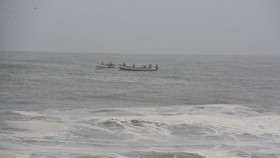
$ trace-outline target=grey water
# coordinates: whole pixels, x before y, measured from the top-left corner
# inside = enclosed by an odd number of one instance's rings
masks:
[[[226,56],[180,55],[118,54],[85,53],[0,52],[0,157],[71,157],[75,158],[94,157],[130,157],[153,158],[157,157],[210,158],[238,157],[265,158],[279,158],[280,152],[280,57],[274,56]],[[134,72],[122,71],[117,68],[113,69],[96,69],[94,64],[102,61],[120,64],[124,62],[128,65],[134,64],[138,66],[153,64],[159,64],[159,70],[155,72]]]

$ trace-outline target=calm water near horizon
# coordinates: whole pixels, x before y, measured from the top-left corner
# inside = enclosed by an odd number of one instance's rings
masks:
[[[280,56],[214,56],[192,55],[153,55],[72,53],[1,52],[0,57],[0,157],[67,158],[107,158],[116,157],[124,158],[128,157],[153,158],[169,157],[186,158],[245,158],[280,158]],[[96,69],[94,64],[101,61],[119,64],[124,62],[128,65],[134,64],[138,66],[153,64],[158,64],[160,69],[156,72],[134,72],[122,71],[117,68],[113,69]]]

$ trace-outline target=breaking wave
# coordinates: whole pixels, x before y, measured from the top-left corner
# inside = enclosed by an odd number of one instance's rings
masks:
[[[166,157],[199,158],[205,157],[208,158],[230,157],[234,158],[243,157],[256,157],[256,155],[266,158],[276,157],[280,154],[278,150],[280,146],[280,129],[279,125],[280,119],[279,115],[268,112],[261,111],[242,105],[221,105],[209,105],[157,107],[118,108],[98,109],[77,109],[49,110],[37,112],[31,111],[10,111],[7,115],[14,115],[12,120],[6,116],[1,124],[0,134],[0,138],[3,143],[0,146],[0,153],[9,157],[22,157],[26,156],[35,157],[117,157],[134,157],[149,158]]]

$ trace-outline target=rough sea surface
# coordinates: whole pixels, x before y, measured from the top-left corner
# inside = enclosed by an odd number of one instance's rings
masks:
[[[62,53],[0,52],[0,158],[144,158],[280,158],[280,57],[221,56],[145,55],[76,53]],[[107,62],[133,64],[139,66],[151,64],[158,64],[160,69],[156,72],[128,72],[117,69],[95,69],[95,63],[102,61]]]

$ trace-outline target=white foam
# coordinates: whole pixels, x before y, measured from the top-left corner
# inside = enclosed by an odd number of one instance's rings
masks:
[[[203,106],[207,108],[202,110],[198,110],[195,112],[190,112],[186,110],[191,107],[182,107],[181,109],[177,107],[177,111],[186,111],[184,115],[156,115],[156,109],[146,109],[142,110],[142,115],[133,116],[113,117],[115,119],[126,121],[139,120],[137,121],[150,122],[161,123],[171,125],[185,124],[198,125],[209,127],[213,127],[221,132],[229,132],[242,134],[243,133],[248,133],[254,135],[271,134],[276,135],[280,135],[280,128],[279,124],[280,120],[280,116],[271,114],[270,115],[266,115],[254,112],[253,112],[247,107],[239,105],[221,105],[211,105]],[[225,112],[231,112],[233,111],[237,113],[239,112],[250,113],[247,115],[242,116],[226,114]],[[141,109],[137,109],[138,113],[141,112]],[[220,108],[216,111],[215,108]],[[168,111],[168,108],[164,110]],[[163,110],[162,108],[158,110]],[[155,115],[148,115],[153,114]]]
[[[9,126],[27,130],[27,132],[16,132],[17,137],[18,136],[27,137],[35,137],[52,136],[57,135],[65,130],[66,130],[70,127],[67,124],[54,122],[50,122],[39,120],[31,120],[27,121],[11,121],[7,122]]]
[[[63,122],[61,123],[37,120],[25,121],[20,121],[10,122],[10,124],[19,128],[23,128],[43,135],[45,134],[56,133],[70,127],[77,126],[89,128],[98,128],[100,127],[95,127],[86,123],[81,123],[81,121],[88,121],[91,119],[96,119],[100,121],[113,119],[125,122],[126,121],[130,122],[134,120],[171,125],[186,124],[204,126],[215,129],[215,131],[223,133],[248,133],[254,135],[270,134],[279,135],[280,131],[279,121],[280,123],[280,116],[271,114],[272,115],[264,115],[251,110],[250,108],[242,105],[237,105],[216,104],[212,105],[188,106],[178,106],[155,108],[119,108],[118,110],[126,111],[129,113],[137,113],[137,115],[129,116],[110,116],[106,113],[107,116],[100,115],[96,116],[92,115],[88,112],[79,110],[75,112],[81,113],[84,117],[77,117],[73,111],[67,115],[61,114],[61,111],[50,112],[47,114]],[[29,116],[39,116],[46,115],[43,113],[30,112],[22,111],[15,111],[18,113]],[[248,113],[248,115],[241,116],[228,114],[225,112]],[[180,111],[180,115],[176,114]],[[204,107],[202,108],[196,108],[198,107]],[[162,115],[163,112],[166,115]],[[168,113],[172,113],[169,116]]]
[[[207,158],[243,158],[245,157],[234,155],[230,155],[224,152],[219,151],[203,150],[204,151],[199,151],[199,154],[206,157]]]
[[[275,114],[257,112],[257,110],[253,110],[249,107],[241,105],[230,105],[220,104],[218,105],[180,106],[160,107],[117,108],[112,111],[118,110],[118,113],[111,113],[107,111],[96,114],[91,112],[93,109],[55,110],[49,110],[38,113],[34,112],[20,111],[15,111],[26,116],[34,117],[37,116],[46,116],[38,120],[35,119],[27,121],[6,121],[8,126],[27,130],[25,131],[16,131],[12,130],[13,133],[0,134],[7,138],[23,137],[26,138],[50,136],[58,136],[54,138],[62,142],[67,138],[65,142],[66,146],[60,146],[66,153],[71,151],[76,152],[100,152],[100,154],[106,153],[107,148],[87,146],[87,145],[98,139],[101,142],[116,144],[116,148],[112,147],[110,150],[127,151],[134,148],[133,144],[132,147],[126,145],[138,143],[145,151],[145,147],[151,145],[151,149],[165,150],[169,145],[173,149],[178,149],[177,146],[185,145],[192,150],[183,152],[198,153],[209,158],[222,158],[226,157],[233,158],[240,158],[240,156],[231,151],[236,149],[247,152],[256,151],[253,147],[265,147],[259,152],[266,153],[280,153],[277,149],[280,140],[280,116]],[[91,138],[87,140],[82,140],[81,146],[67,148],[70,142],[70,146],[76,143],[74,139],[75,136],[79,137],[79,131],[83,132],[84,129],[87,132],[104,131],[104,135],[98,133],[91,136],[99,138]],[[207,130],[201,135],[190,132],[190,138],[187,133],[185,137],[175,133],[172,129],[177,130],[177,127],[183,127],[180,132],[184,132],[186,127],[186,132],[194,126],[197,127],[214,129],[215,132],[210,131],[208,136]],[[106,124],[106,120],[112,120],[124,127],[117,128],[113,128],[115,122]],[[31,144],[35,151],[45,151],[39,146]],[[48,146],[48,152],[56,151],[54,147]],[[8,154],[9,158],[14,158],[15,154]],[[216,138],[221,138],[222,142],[217,142]],[[22,144],[19,144],[17,148],[21,149]],[[118,138],[124,139],[124,141],[118,141]],[[234,149],[227,148],[227,146],[233,147]],[[180,126],[185,123],[188,126]],[[247,141],[247,133],[250,141]],[[117,139],[111,139],[110,135]],[[218,148],[213,149],[217,144]],[[214,136],[213,140],[210,136]],[[34,140],[41,140],[41,138],[37,139]],[[100,144],[106,146],[107,144]]]
[[[28,111],[14,111],[12,112],[18,113],[22,115],[23,115],[31,117],[43,116],[45,114],[41,113]]]

